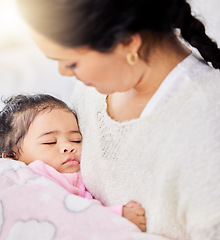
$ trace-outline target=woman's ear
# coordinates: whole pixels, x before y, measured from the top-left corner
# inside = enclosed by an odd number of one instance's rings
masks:
[[[138,53],[138,52],[142,45],[142,39],[140,35],[141,34],[135,33],[137,34],[134,34],[127,38],[123,43],[124,45],[127,49],[129,53]]]

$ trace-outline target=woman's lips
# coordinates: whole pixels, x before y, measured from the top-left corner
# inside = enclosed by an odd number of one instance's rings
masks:
[[[93,84],[86,82],[82,82],[85,84],[83,85],[89,86],[93,86]]]

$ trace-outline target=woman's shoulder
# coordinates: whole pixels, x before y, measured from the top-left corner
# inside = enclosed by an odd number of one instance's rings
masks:
[[[177,95],[177,97],[174,102],[179,102],[179,104],[187,105],[188,104],[193,107],[193,103],[195,103],[199,108],[200,104],[202,106],[206,106],[203,104],[213,104],[219,102],[220,102],[219,94],[220,92],[220,70],[216,69],[213,68],[203,63],[198,63],[192,71],[188,73],[188,78],[190,79],[183,89]]]
[[[174,96],[164,108],[159,113],[161,118],[165,118],[172,122],[173,121],[174,126],[179,126],[179,130],[184,129],[183,134],[185,134],[185,128],[189,129],[189,133],[196,131],[205,133],[205,128],[207,129],[211,128],[215,131],[219,132],[220,110],[219,112],[220,104],[220,70],[210,69],[209,71],[203,72],[203,74],[198,75],[194,75],[194,77],[179,93]],[[172,116],[172,118],[169,117]]]
[[[201,77],[201,85],[205,87],[203,88],[211,88],[209,87],[215,88],[220,86],[220,70],[218,69],[213,69],[203,74]],[[198,82],[200,79],[197,79]]]
[[[220,102],[219,94],[220,92],[220,70],[216,69],[209,69],[211,70],[202,73],[202,74],[194,76],[194,78],[192,82],[192,86],[189,86],[188,92],[189,91],[193,91],[195,96],[200,94],[204,97],[204,100],[209,102],[211,103],[212,101],[216,102]]]

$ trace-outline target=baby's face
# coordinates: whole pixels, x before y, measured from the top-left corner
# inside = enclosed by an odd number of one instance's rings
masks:
[[[22,161],[27,164],[27,165],[36,160],[40,160],[51,166],[61,173],[71,173],[79,171],[80,167],[81,147],[82,135],[81,137],[76,119],[73,113],[63,109],[54,109],[50,111],[44,111],[38,114],[32,123],[23,141],[18,158],[18,160]]]

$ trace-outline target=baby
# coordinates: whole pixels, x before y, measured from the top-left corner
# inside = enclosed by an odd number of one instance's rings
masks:
[[[92,195],[87,191],[82,181],[80,171],[80,165],[82,138],[79,128],[76,114],[62,101],[52,96],[44,94],[38,94],[34,95],[19,95],[12,97],[5,101],[5,106],[0,113],[0,152],[3,158],[9,158],[23,162],[28,165],[34,173],[44,176],[66,188],[69,192],[89,199],[93,199]],[[131,201],[124,205],[108,207],[113,211],[129,220],[138,226],[142,231],[146,231],[146,223],[145,212],[141,205],[134,201]]]

